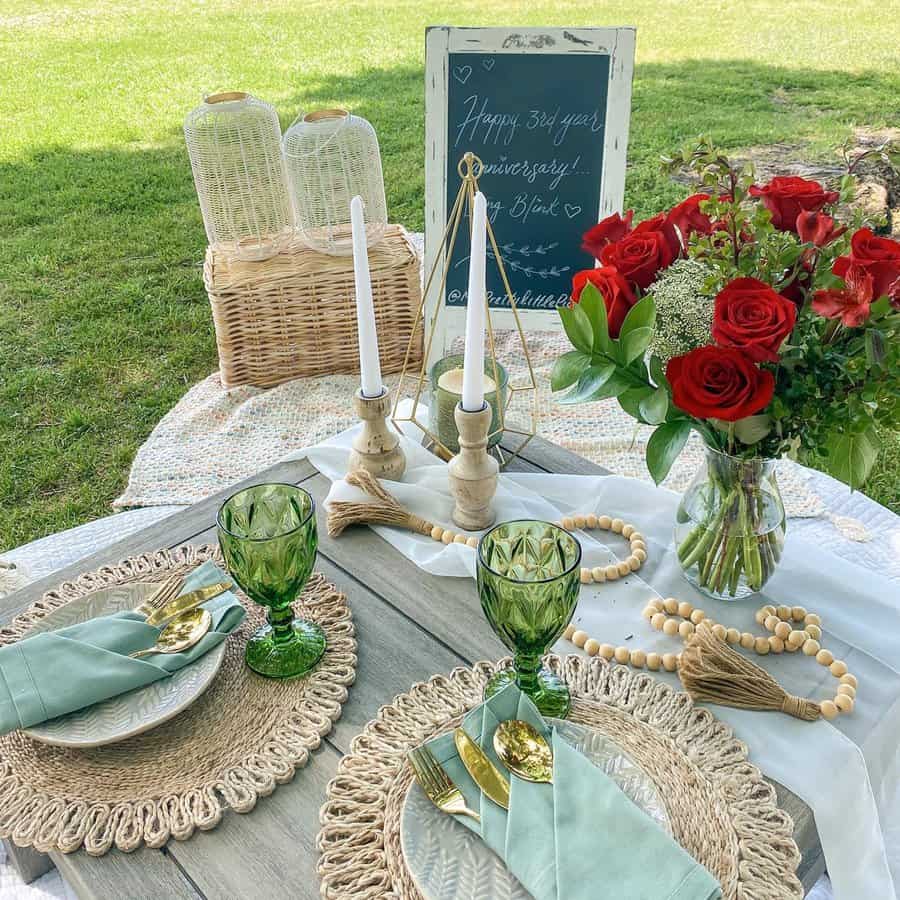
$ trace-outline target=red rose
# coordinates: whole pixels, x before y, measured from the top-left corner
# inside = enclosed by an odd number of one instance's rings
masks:
[[[628,210],[623,218],[616,212],[602,220],[583,235],[582,249],[599,259],[602,249],[610,243],[620,240],[632,230],[632,219],[634,214],[634,210]]]
[[[846,232],[846,226],[836,226],[836,222],[832,217],[821,211],[803,211],[798,216],[796,222],[796,229],[801,241],[813,244],[817,247],[824,247],[831,243]]]
[[[772,178],[769,184],[762,187],[750,186],[749,193],[753,196],[762,198],[764,204],[771,212],[773,225],[778,229],[784,231],[796,231],[798,215],[804,211],[817,211],[827,204],[837,202],[840,193],[833,191],[826,191],[818,182],[794,176]]]
[[[833,262],[832,273],[846,279],[846,274],[852,265],[865,269],[873,277],[873,296],[877,298],[889,293],[893,282],[900,277],[900,242],[887,238],[875,236],[870,229],[864,228],[857,231],[851,239],[851,251],[850,256],[839,257]]]
[[[666,376],[672,388],[672,394],[675,405],[688,414],[701,419],[715,418],[731,422],[758,413],[768,405],[774,394],[775,381],[772,373],[761,369],[745,354],[733,348],[705,346],[670,360],[666,370]]]
[[[681,236],[681,242],[686,247],[689,236],[694,233],[705,235],[711,234],[713,230],[713,224],[709,216],[700,210],[700,203],[710,199],[710,194],[698,193],[687,198],[669,211],[667,218],[667,223],[675,227]]]
[[[667,224],[663,213],[641,223],[632,231],[619,241],[609,244],[601,250],[600,260],[606,266],[614,266],[625,279],[644,290],[655,280],[658,273],[669,266],[680,253],[680,243],[673,227]]]
[[[570,304],[572,306],[579,302],[585,285],[589,282],[596,286],[602,296],[606,307],[609,332],[611,337],[617,338],[628,311],[637,301],[628,283],[614,267],[602,267],[584,270],[573,275],[573,288]]]
[[[779,348],[784,340],[792,331],[796,321],[797,310],[794,304],[774,290],[771,286],[756,279],[744,277],[736,279],[724,287],[716,297],[712,329],[712,335],[717,344],[742,349],[755,361],[777,361]]]
[[[846,287],[842,290],[831,289],[817,291],[811,304],[813,310],[821,316],[831,319],[840,318],[843,325],[849,328],[859,327],[869,318],[870,306],[874,296],[873,287],[873,278],[870,272],[852,264],[844,275]]]

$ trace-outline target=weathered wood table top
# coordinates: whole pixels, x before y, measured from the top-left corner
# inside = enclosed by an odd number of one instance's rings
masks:
[[[300,484],[316,498],[319,529],[318,569],[350,598],[357,633],[359,661],[356,681],[334,729],[291,782],[260,801],[250,815],[227,814],[218,828],[156,850],[144,848],[128,855],[115,850],[98,859],[81,851],[68,855],[53,852],[51,858],[80,898],[175,898],[236,900],[242,898],[309,900],[319,897],[316,839],[326,786],[352,739],[383,705],[415,683],[458,666],[505,655],[505,650],[484,621],[468,580],[434,576],[421,571],[368,528],[353,528],[337,540],[327,537],[322,503],[331,483],[306,460],[280,464],[247,480],[246,484],[277,480]],[[0,621],[6,622],[60,582],[120,559],[164,547],[216,543],[215,514],[230,490],[180,512],[0,601]],[[825,868],[811,812],[799,798],[777,784],[780,804],[794,817],[796,840],[804,854],[799,874],[808,891]],[[574,454],[536,438],[510,469],[577,474],[605,474],[601,468]]]

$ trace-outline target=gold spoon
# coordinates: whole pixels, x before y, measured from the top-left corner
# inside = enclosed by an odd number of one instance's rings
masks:
[[[153,654],[173,654],[189,649],[198,643],[209,631],[212,625],[212,617],[208,609],[196,608],[179,615],[163,628],[159,634],[153,647],[129,654],[130,658],[138,658]]]
[[[553,757],[552,750],[545,738],[530,724],[521,720],[510,720],[501,723],[495,731],[493,739],[494,750],[501,761],[512,773],[525,780],[538,783],[552,783]]]

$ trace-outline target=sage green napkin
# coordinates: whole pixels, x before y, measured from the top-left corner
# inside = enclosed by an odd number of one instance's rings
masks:
[[[128,659],[128,653],[153,646],[160,630],[147,624],[139,613],[128,611],[100,617],[55,631],[36,634],[0,650],[0,734],[32,726],[159,680],[190,664],[225,640],[244,620],[245,610],[233,593],[227,591],[203,605],[212,613],[212,628],[194,647],[177,654],[156,654],[138,659]],[[182,593],[229,579],[214,563],[208,560],[186,578]]]
[[[504,774],[509,774],[495,754],[491,742],[498,723],[511,719],[527,720],[549,739],[554,753],[553,785],[530,783],[511,775],[510,809],[508,813],[481,794],[458,757],[451,732],[435,738],[428,745],[455,784],[460,788],[471,808],[481,813],[481,824],[465,817],[456,817],[457,823],[476,831],[536,900],[591,900],[599,895],[634,900],[714,900],[721,897],[720,886],[711,874],[647,816],[604,773],[545,724],[532,701],[513,684],[470,712],[462,725]]]

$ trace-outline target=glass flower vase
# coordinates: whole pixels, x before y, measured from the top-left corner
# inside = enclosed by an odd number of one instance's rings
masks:
[[[786,526],[785,510],[775,475],[775,459],[741,459],[707,447],[704,463],[685,492],[677,512],[674,536],[679,563],[687,579],[705,595],[722,600],[737,600],[760,591],[775,571],[782,555]]]

